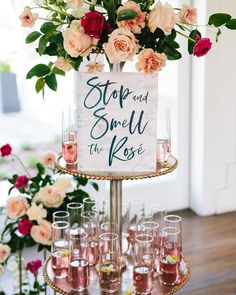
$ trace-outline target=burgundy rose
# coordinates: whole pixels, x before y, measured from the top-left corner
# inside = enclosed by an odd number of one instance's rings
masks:
[[[0,149],[2,158],[3,157],[10,155],[12,151],[12,147],[8,144],[3,145]]]
[[[28,187],[28,182],[29,180],[27,176],[25,175],[21,175],[23,176],[18,176],[14,185],[15,188],[20,189]]]
[[[81,25],[83,28],[85,33],[97,39],[99,39],[104,29],[104,27],[105,19],[103,15],[98,12],[94,11],[92,11],[87,13],[86,13],[84,18],[81,21]]]
[[[33,223],[27,218],[25,217],[19,222],[18,227],[19,228],[17,228],[19,232],[20,233],[25,236],[28,236],[30,233],[32,226],[33,228]]]
[[[201,57],[207,54],[211,48],[212,47],[212,43],[210,39],[208,38],[202,38],[197,35],[196,38],[196,43],[193,50],[193,54],[198,57]]]
[[[30,271],[32,274],[37,275],[38,271],[38,270],[42,265],[42,261],[40,260],[33,260],[35,261],[28,262],[26,266],[26,269]]]

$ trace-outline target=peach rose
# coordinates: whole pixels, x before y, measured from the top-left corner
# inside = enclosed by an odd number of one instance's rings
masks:
[[[38,15],[39,14],[33,13],[32,13],[30,8],[29,7],[25,7],[23,12],[22,13],[19,17],[19,18],[21,21],[21,25],[24,27],[33,27],[35,24],[36,19],[37,21]]]
[[[86,66],[88,69],[88,73],[93,74],[95,74],[99,72],[102,72],[104,67],[104,64],[103,64],[99,62],[91,62],[87,65]]]
[[[33,202],[31,205],[31,206],[27,211],[26,213],[29,219],[29,220],[33,221],[34,220],[38,222],[39,224],[45,217],[46,219],[47,213],[47,212],[44,208],[43,210],[43,206],[42,204],[38,205],[35,205],[37,204]]]
[[[11,197],[8,199],[6,208],[7,212],[7,216],[13,219],[18,219],[18,218],[23,216],[26,212],[29,207],[29,205],[26,198],[22,196],[17,196],[19,197]]]
[[[138,47],[137,42],[133,33],[129,30],[125,28],[118,28],[111,33],[109,37],[108,43],[103,43],[103,47],[108,58],[110,62],[125,62],[123,61],[131,60],[138,51]]]
[[[73,67],[68,60],[64,59],[64,57],[58,57],[55,63],[55,66],[60,69],[66,72],[67,72],[73,69]]]
[[[51,151],[44,153],[41,160],[44,165],[47,165],[45,166],[51,165],[55,163],[56,155],[57,157],[56,153],[55,153]]]
[[[151,32],[153,32],[158,28],[159,28],[163,31],[165,35],[170,35],[172,30],[174,27],[176,23],[177,19],[177,17],[171,5],[167,4],[163,5],[160,0],[150,13],[148,20],[148,28],[149,26]]]
[[[63,196],[51,185],[47,185],[39,190],[39,192],[35,195],[34,200],[34,202],[42,202],[44,206],[48,207],[49,208],[56,208],[60,207],[63,203]]]
[[[117,14],[122,11],[128,9],[130,9],[136,12],[137,14],[137,15],[134,19],[130,20],[126,20],[117,22],[118,27],[123,27],[129,29],[135,34],[139,34],[141,33],[141,29],[145,27],[145,13],[141,11],[140,5],[138,4],[133,1],[128,1],[124,3],[123,6],[120,6],[117,11]]]
[[[31,236],[35,242],[44,245],[51,245],[51,240],[52,234],[51,223],[45,220],[42,220],[39,225],[34,225],[31,230]]]
[[[65,197],[65,194],[73,191],[74,189],[71,183],[70,179],[69,179],[65,177],[61,177],[57,179],[53,185],[53,188],[63,197]]]
[[[139,53],[138,58],[139,62],[137,63],[136,64],[136,68],[139,72],[142,71],[145,73],[150,74],[157,72],[162,70],[162,66],[163,68],[166,64],[167,57],[166,56],[164,53],[158,53],[156,52],[152,49],[148,48],[143,50]]]
[[[11,249],[8,245],[0,244],[0,263],[4,263],[7,259],[9,256],[11,252]]]
[[[183,6],[179,14],[179,18],[182,23],[188,24],[192,25],[192,24],[196,23],[197,19],[197,9],[187,5],[183,5]]]
[[[72,57],[76,57],[80,56],[84,57],[90,54],[92,50],[93,46],[97,44],[98,40],[97,41],[93,38],[83,32],[82,28],[80,26],[80,22],[78,21],[72,21],[72,23],[70,27],[66,29],[62,32],[64,43],[63,41],[65,51]]]

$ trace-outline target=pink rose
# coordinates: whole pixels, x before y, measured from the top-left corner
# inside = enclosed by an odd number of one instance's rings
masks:
[[[25,7],[23,12],[22,13],[19,17],[19,18],[21,21],[21,25],[24,27],[33,27],[35,24],[36,19],[37,21],[38,15],[39,14],[33,13],[32,13],[30,8],[29,7]]]
[[[108,43],[103,43],[103,47],[108,58],[111,63],[116,62],[122,62],[126,61],[131,60],[138,51],[138,47],[137,42],[134,35],[130,30],[123,28],[118,28],[111,33],[109,37]]]
[[[179,18],[181,22],[187,24],[191,24],[189,25],[196,23],[197,19],[197,9],[187,5],[183,5],[183,6],[179,14]]]
[[[28,186],[29,178],[25,175],[21,175],[23,176],[18,176],[14,184],[14,187],[18,189],[27,188]]]
[[[162,70],[162,66],[163,68],[166,64],[167,58],[165,54],[163,53],[158,53],[156,52],[152,49],[148,48],[141,51],[138,56],[138,63],[136,63],[136,68],[139,72],[142,71],[145,73],[150,74],[157,72]]]
[[[77,8],[79,6],[83,6],[84,2],[84,0],[67,0],[67,6],[70,8]]]
[[[174,27],[176,23],[177,19],[177,17],[171,5],[170,4],[166,4],[164,5],[159,1],[155,6],[154,8],[150,13],[148,20],[148,28],[149,26],[151,32],[154,33],[157,28],[161,29],[164,33],[166,35],[170,35],[172,30]]]
[[[24,236],[26,236],[30,234],[31,228],[33,227],[33,223],[27,218],[25,217],[19,222],[18,227],[19,228],[17,228],[19,232],[20,233]]]
[[[73,67],[70,62],[62,57],[58,57],[55,63],[55,66],[60,69],[66,72],[67,72],[73,69]],[[48,165],[47,163],[46,165]]]
[[[56,157],[56,153],[55,153],[51,151],[48,152],[43,154],[42,159],[42,163],[47,166],[49,165],[53,165],[55,163]],[[59,68],[60,68],[57,63],[56,61],[55,65]],[[59,56],[58,60],[60,58]],[[64,59],[63,56],[62,59]],[[65,72],[65,69],[64,70]]]
[[[91,62],[85,66],[88,68],[88,73],[93,74],[95,74],[99,72],[102,72],[104,67],[104,64],[103,64],[99,62]]]
[[[1,156],[4,157],[10,155],[12,151],[12,147],[8,144],[6,144],[1,147],[0,148]]]
[[[8,199],[6,208],[7,212],[7,216],[13,219],[18,219],[18,218],[23,216],[26,212],[29,207],[29,205],[26,198],[22,196],[17,196],[19,197],[11,197]]]
[[[128,1],[124,3],[123,6],[120,6],[117,11],[117,14],[122,11],[128,9],[130,9],[136,12],[137,14],[137,15],[134,19],[130,20],[126,20],[117,22],[118,27],[123,27],[129,29],[135,34],[139,34],[141,33],[141,29],[145,27],[145,13],[141,11],[140,5],[136,3],[133,1]]]
[[[208,38],[202,38],[197,35],[196,38],[197,40],[193,50],[193,54],[198,57],[200,57],[204,56],[208,53],[212,46],[212,43],[210,39]]]
[[[37,243],[44,245],[51,245],[51,240],[52,234],[51,223],[45,220],[42,220],[39,225],[34,225],[31,230],[30,234],[34,241]]]
[[[92,47],[97,44],[94,40],[95,39],[89,36],[90,35],[85,34],[80,26],[80,23],[77,21],[73,21],[71,26],[63,31],[62,33],[64,41],[64,43],[63,41],[65,51],[72,57],[76,57],[80,56],[84,57],[90,54],[92,50]]]
[[[33,260],[35,261],[28,262],[26,266],[26,269],[30,271],[31,273],[35,275],[38,274],[38,270],[42,265],[42,261],[40,260]]]
[[[4,263],[7,259],[9,256],[11,252],[11,250],[9,246],[8,245],[0,244],[0,263]]]

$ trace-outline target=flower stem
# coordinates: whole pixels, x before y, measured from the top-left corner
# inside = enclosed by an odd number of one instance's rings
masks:
[[[176,31],[177,33],[183,36],[189,40],[195,43],[196,41],[196,40],[181,32],[177,30]]]
[[[17,155],[13,154],[12,155],[14,158],[15,156],[15,159],[19,162],[26,174],[29,179],[31,178],[31,177],[28,171],[21,160],[20,159]]]
[[[19,262],[18,260],[19,275],[19,294],[21,295],[22,293],[22,250],[19,250],[18,254],[18,258]]]

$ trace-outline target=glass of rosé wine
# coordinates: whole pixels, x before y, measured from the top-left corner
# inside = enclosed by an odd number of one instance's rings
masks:
[[[135,237],[136,242],[136,246],[135,259],[133,271],[133,283],[136,294],[141,294],[143,295],[148,294],[151,292],[153,285],[153,273],[155,262],[152,245],[153,243],[153,238],[151,235],[145,234],[140,234]]]
[[[82,231],[79,235],[75,236],[71,236],[70,243],[70,257],[69,276],[69,280],[71,284],[72,288],[73,291],[77,292],[81,292],[85,290],[89,286],[90,278],[90,270],[88,258],[88,249],[87,244],[88,234]]]
[[[162,163],[166,162],[169,158],[171,154],[171,124],[170,109],[166,108],[165,111],[161,111],[158,113],[158,117],[157,136],[158,136],[157,141],[157,162]]]
[[[62,155],[67,165],[73,165],[77,163],[77,158],[78,158],[77,154],[78,150],[77,143],[77,137],[76,116],[76,112],[74,108],[70,107],[62,112]]]
[[[160,278],[164,285],[174,285],[178,282],[179,274],[180,251],[181,245],[181,240],[180,231],[178,228],[172,227],[166,227],[162,229],[162,236],[160,254]]]
[[[69,223],[64,221],[57,221],[59,222],[54,222],[52,225],[52,244],[51,248],[52,262],[52,269],[56,278],[65,278],[68,276],[69,260],[69,234],[68,236],[69,228]]]
[[[99,281],[101,289],[105,293],[116,293],[119,288],[121,280],[120,271],[120,263],[119,265],[120,257],[120,253],[119,246],[118,235],[113,233],[104,233],[99,236],[100,246],[100,250],[99,273]]]

